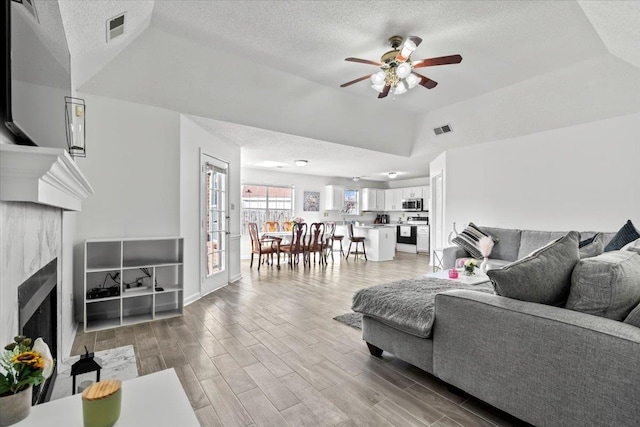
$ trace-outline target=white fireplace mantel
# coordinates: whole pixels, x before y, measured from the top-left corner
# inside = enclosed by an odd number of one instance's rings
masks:
[[[81,202],[95,192],[91,186],[69,154],[63,149],[28,146],[5,144],[0,144],[0,201],[12,201],[31,202],[60,208],[64,210],[81,211]]]

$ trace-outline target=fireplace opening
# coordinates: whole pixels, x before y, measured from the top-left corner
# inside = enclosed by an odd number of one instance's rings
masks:
[[[19,322],[20,334],[33,339],[40,337],[48,344],[55,359],[57,352],[57,259],[54,259],[24,282],[18,288]],[[57,369],[54,370],[50,378],[44,383],[33,388],[33,405],[49,401],[55,381]]]

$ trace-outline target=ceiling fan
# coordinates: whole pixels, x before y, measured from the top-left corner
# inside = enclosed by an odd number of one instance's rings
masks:
[[[403,94],[419,84],[428,89],[434,88],[438,83],[414,71],[417,68],[460,63],[463,58],[459,55],[454,55],[417,60],[411,60],[411,55],[423,40],[418,36],[408,36],[404,42],[402,37],[397,35],[389,38],[392,50],[383,54],[379,62],[351,57],[345,59],[345,61],[363,63],[378,66],[382,69],[379,72],[361,77],[343,84],[339,87],[346,87],[367,79],[371,80],[373,89],[379,92],[378,98],[385,98],[393,88],[393,94]]]

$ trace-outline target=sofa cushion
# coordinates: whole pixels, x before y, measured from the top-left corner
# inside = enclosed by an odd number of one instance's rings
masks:
[[[553,305],[564,305],[568,296],[571,283],[571,274],[575,265],[579,261],[578,244],[578,233],[573,231],[532,253],[528,256],[512,263],[500,269],[488,270],[487,274],[493,283],[497,294],[502,296],[525,301]]]
[[[640,304],[638,304],[629,314],[626,318],[625,317],[624,323],[630,324],[639,328],[640,328]]]
[[[599,255],[603,253],[604,247],[604,237],[602,233],[598,233],[588,239],[579,242],[579,247],[580,259],[591,258]]]
[[[604,251],[607,252],[621,249],[625,245],[639,238],[640,238],[640,234],[632,224],[631,220],[628,220],[616,234],[614,238],[606,245]]]
[[[593,258],[583,259],[575,266],[571,279],[571,288],[566,308],[577,311],[621,321],[625,319],[631,311],[640,301],[640,256],[631,251],[610,251]]]
[[[494,246],[490,256],[491,259],[495,259],[509,261],[513,261],[517,260],[521,237],[521,230],[515,229],[510,229],[487,227],[481,226],[480,229],[486,234],[498,239]]]
[[[521,259],[527,256],[533,252],[558,239],[566,235],[568,232],[536,231],[537,230],[523,230],[521,234],[521,241],[518,253],[518,259]]]
[[[474,258],[483,258],[479,248],[479,241],[481,237],[488,236],[493,238],[494,242],[498,242],[498,239],[485,233],[478,227],[474,223],[470,222],[468,226],[457,236],[451,241],[455,244],[465,249]]]

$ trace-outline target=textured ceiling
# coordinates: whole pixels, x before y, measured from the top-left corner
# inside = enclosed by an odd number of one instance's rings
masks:
[[[341,176],[365,175],[375,179],[390,169],[406,170],[406,177],[426,176],[430,159],[454,144],[464,145],[575,124],[636,108],[634,101],[614,102],[605,97],[606,105],[581,93],[600,93],[588,88],[613,71],[611,94],[636,85],[634,73],[607,60],[608,51],[637,66],[640,2],[512,1],[192,1],[165,0],[154,2],[105,0],[83,1],[59,0],[76,70],[74,79],[82,91],[161,107],[204,118],[198,124],[242,145],[243,162],[248,167],[289,158],[293,149],[311,161],[304,173]],[[460,53],[464,58],[461,64],[426,68],[423,73],[440,83],[432,91],[419,87],[394,98],[380,100],[365,81],[342,90],[339,84],[377,71],[377,67],[343,61],[350,56],[376,60],[388,49],[387,38],[393,34],[421,36],[424,40],[412,57],[416,59]],[[126,10],[132,28],[116,45],[103,42],[105,20]],[[452,122],[456,133],[435,139],[430,128],[464,117],[465,121]],[[544,115],[552,98],[558,111]],[[508,120],[505,133],[494,124]],[[526,120],[540,111],[542,120]],[[546,82],[547,86],[535,87],[535,82]],[[511,114],[514,106],[521,114]],[[598,75],[587,74],[596,68]]]
[[[428,166],[427,156],[400,156],[307,138],[215,120],[194,116],[187,116],[195,123],[218,138],[240,145],[243,166],[249,168],[278,170],[282,172],[351,178],[355,176],[372,181],[389,181],[387,172],[394,171],[398,173],[398,179],[407,179],[425,176]],[[294,161],[299,159],[309,160],[308,164],[302,168],[295,166]]]
[[[150,25],[154,0],[111,0],[107,1],[99,0],[89,1],[67,0],[59,0],[60,9],[63,19],[67,40],[72,57],[74,84],[78,87],[83,84],[116,56]],[[126,11],[125,24],[125,33],[121,36],[107,42],[106,29],[107,20],[119,15]]]
[[[344,58],[353,56],[377,61],[389,48],[387,40],[393,34],[421,36],[424,40],[413,55],[414,59],[456,54],[462,54],[462,64],[425,68],[423,73],[440,83],[436,88],[429,90],[420,87],[398,97],[393,104],[391,99],[379,100],[366,81],[341,90],[365,97],[371,102],[382,103],[413,112],[424,112],[476,96],[603,53],[605,48],[577,3],[568,1],[530,2],[510,1],[311,1],[158,1],[154,7],[152,25],[172,33],[237,54],[252,61],[335,88],[346,81],[379,71],[375,66],[344,62]]]
[[[579,1],[580,5],[598,33],[605,45],[612,54],[640,68],[640,1]]]

